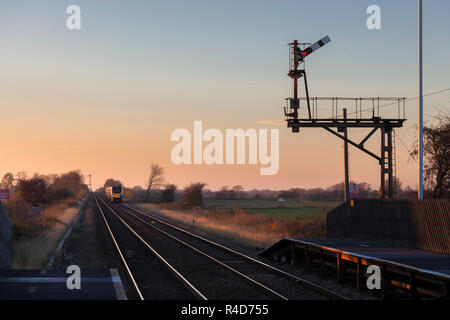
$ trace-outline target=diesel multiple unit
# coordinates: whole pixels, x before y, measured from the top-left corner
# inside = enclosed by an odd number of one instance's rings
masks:
[[[122,186],[115,186],[111,187],[107,187],[105,190],[105,195],[107,200],[111,202],[121,202],[123,199],[123,190]]]

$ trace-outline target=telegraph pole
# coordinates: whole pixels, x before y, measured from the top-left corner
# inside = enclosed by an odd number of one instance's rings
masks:
[[[424,150],[423,141],[423,41],[423,29],[422,0],[418,0],[418,23],[419,27],[418,34],[418,39],[419,73],[419,95],[418,118],[418,169],[418,199],[421,200],[423,199],[423,154]]]

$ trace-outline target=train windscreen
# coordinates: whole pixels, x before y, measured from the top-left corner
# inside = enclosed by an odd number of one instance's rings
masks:
[[[115,193],[121,193],[122,191],[122,187],[120,186],[116,186],[112,188],[112,192]]]

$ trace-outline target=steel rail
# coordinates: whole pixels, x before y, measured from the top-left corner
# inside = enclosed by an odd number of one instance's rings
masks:
[[[233,268],[219,260],[191,245],[180,239],[157,227],[139,217],[128,210],[121,208],[130,215],[142,222],[148,226],[162,233],[168,237],[178,242],[196,252],[208,258],[218,264],[226,268],[255,285],[269,292],[273,295],[283,300],[287,300],[289,299],[272,289],[248,276]]]
[[[126,207],[138,213],[148,217],[164,225],[205,242],[223,250],[227,252],[243,258],[266,268],[282,276],[295,281],[300,284],[314,290],[318,291],[323,294],[328,295],[334,298],[342,300],[348,300],[348,298],[332,290],[323,287],[319,285],[307,280],[272,266],[268,264],[249,256],[230,248],[213,241],[200,236],[194,233],[181,228],[171,224],[146,212],[137,209],[127,204],[123,204],[122,206]]]
[[[196,288],[179,272],[169,263],[152,247],[148,243],[131,227],[109,206],[103,199],[99,198],[102,203],[115,215],[124,226],[136,236],[139,241],[151,251],[153,255],[157,257],[161,262],[169,268],[169,269],[182,284],[186,286],[189,291],[199,300],[209,300]],[[102,214],[103,216],[103,211]]]
[[[97,200],[95,193],[94,194],[94,199],[101,214],[106,226],[110,236],[118,253],[130,279],[138,295],[140,300],[144,300],[144,298],[140,290],[130,269],[123,255],[111,229],[108,222],[107,221],[102,209]]]

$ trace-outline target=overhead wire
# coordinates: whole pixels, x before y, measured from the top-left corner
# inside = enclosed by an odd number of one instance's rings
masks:
[[[429,93],[424,95],[424,97],[432,96],[435,95],[448,91],[450,91],[450,88],[446,88],[448,89],[445,89]],[[380,105],[379,108],[383,108],[389,106],[397,104],[399,102],[391,102],[393,103],[383,104],[385,105]],[[414,98],[410,98],[403,100],[406,102],[416,100],[420,97],[412,97]],[[365,109],[359,111],[361,112],[368,111],[372,110],[372,108],[369,108]],[[349,115],[357,113],[355,112],[351,112],[347,114]]]

